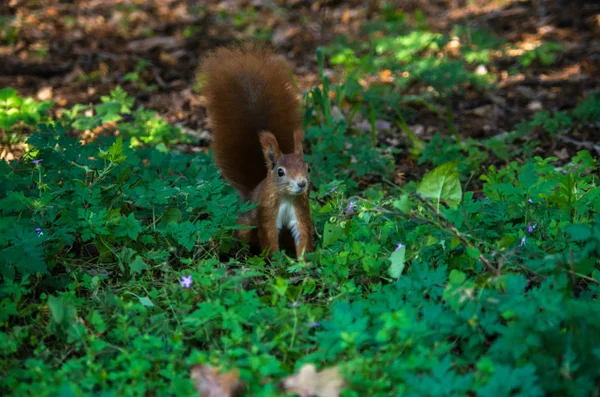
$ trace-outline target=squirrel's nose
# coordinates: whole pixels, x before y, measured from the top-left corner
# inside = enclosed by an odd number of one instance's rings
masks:
[[[297,181],[297,185],[299,188],[303,188],[307,185],[307,181],[306,180],[302,180],[298,182]]]

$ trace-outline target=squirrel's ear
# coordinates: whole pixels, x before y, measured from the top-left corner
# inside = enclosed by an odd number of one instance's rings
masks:
[[[304,131],[299,129],[294,131],[294,152],[298,154],[303,155],[303,149]]]
[[[273,134],[269,132],[264,131],[260,133],[260,141],[264,156],[268,166],[271,168],[274,163],[279,160],[279,158],[281,155],[280,149],[276,138]]]

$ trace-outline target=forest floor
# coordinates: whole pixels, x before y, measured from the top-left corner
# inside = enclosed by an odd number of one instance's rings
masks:
[[[430,395],[525,396],[597,395],[600,321],[600,8],[597,1],[537,0],[218,0],[8,0],[0,3],[0,344],[7,347],[0,360],[0,394],[19,396],[120,395],[195,396],[208,383],[235,393],[243,380],[252,396],[277,396],[280,388],[300,395],[339,396],[345,378],[348,396]],[[310,200],[315,249],[299,261],[282,253],[254,255],[235,237],[239,216],[250,208],[222,178],[207,152],[211,138],[196,72],[199,60],[213,48],[243,40],[267,40],[291,65],[304,100],[305,157],[311,168]]]

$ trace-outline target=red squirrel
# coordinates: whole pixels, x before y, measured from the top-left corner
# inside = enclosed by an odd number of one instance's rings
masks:
[[[239,223],[256,226],[256,229],[242,231],[237,235],[251,245],[256,245],[257,239],[261,250],[267,250],[271,253],[279,251],[281,232],[288,231],[293,239],[297,258],[313,250],[313,229],[308,194],[310,180],[309,167],[304,160],[302,143],[304,136],[299,102],[291,81],[291,72],[285,62],[264,46],[254,44],[241,46],[219,48],[204,58],[199,69],[205,78],[203,91],[206,102],[206,109],[213,136],[212,149],[216,165],[221,169],[223,177],[235,187],[243,199],[258,204],[256,208],[240,217]]]

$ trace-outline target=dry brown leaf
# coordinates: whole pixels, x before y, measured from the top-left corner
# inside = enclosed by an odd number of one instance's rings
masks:
[[[239,378],[239,370],[235,369],[226,373],[220,374],[219,369],[208,365],[196,365],[191,369],[190,374],[200,397],[233,397],[241,395],[245,386]]]
[[[392,71],[388,69],[384,69],[386,70],[382,70],[379,72],[379,76],[382,83],[383,82],[388,83],[393,82],[394,78],[393,74],[392,76]]]
[[[348,9],[347,9],[343,12],[341,20],[342,24],[348,24],[348,23],[350,20],[350,13]]]
[[[170,66],[174,66],[178,64],[178,59],[172,55],[166,52],[161,52],[159,56],[160,61],[165,64]]]
[[[535,101],[531,101],[527,106],[527,108],[531,111],[538,111],[543,109],[543,107],[542,103],[538,100],[533,100]]]
[[[289,43],[292,39],[300,33],[300,28],[295,26],[291,26],[287,27],[280,27],[275,30],[272,38],[272,42],[276,45],[281,45]]]
[[[472,113],[480,117],[484,117],[490,115],[493,111],[493,105],[485,105],[478,107],[471,110],[471,114]]]
[[[561,160],[565,160],[569,158],[570,156],[568,151],[567,148],[561,148],[563,149],[554,151],[555,156],[559,158]]]
[[[402,185],[406,182],[405,175],[403,172],[397,172],[395,178],[395,183],[398,185]]]
[[[162,50],[169,50],[180,47],[183,43],[175,37],[169,36],[156,36],[158,37],[153,37],[131,41],[127,45],[127,50],[134,52],[146,52],[158,48]]]
[[[36,98],[41,101],[46,101],[52,99],[53,92],[53,88],[50,86],[45,86],[38,90],[38,91],[36,95]]]
[[[345,382],[337,367],[328,368],[318,372],[313,364],[307,364],[302,367],[298,373],[287,378],[282,381],[281,385],[284,391],[289,394],[296,394],[301,397],[338,397],[345,385]]]

